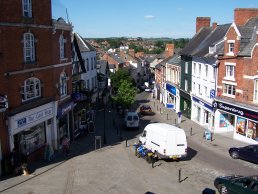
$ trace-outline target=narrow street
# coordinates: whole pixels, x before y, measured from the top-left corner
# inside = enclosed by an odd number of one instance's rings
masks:
[[[194,135],[189,136],[189,128],[195,125],[191,121],[187,120],[183,123],[187,134],[188,144],[188,158],[178,162],[161,160],[155,163],[153,168],[145,160],[137,158],[134,154],[133,144],[139,140],[137,138],[147,124],[151,122],[167,122],[173,124],[175,115],[169,114],[170,118],[167,120],[166,110],[162,108],[162,114],[153,107],[155,114],[154,116],[145,116],[141,117],[141,125],[140,130],[125,130],[123,127],[123,120],[117,113],[115,107],[108,106],[106,111],[105,120],[106,118],[105,127],[103,122],[104,114],[103,110],[98,112],[96,120],[96,133],[90,138],[85,140],[85,147],[81,145],[82,153],[41,174],[37,174],[31,175],[32,178],[18,185],[4,191],[3,193],[56,193],[108,193],[112,194],[129,193],[160,193],[158,194],[183,193],[196,194],[201,193],[206,188],[214,189],[213,182],[216,176],[227,174],[243,174],[248,175],[253,174],[257,174],[257,166],[243,161],[231,159],[226,150],[225,146],[220,146],[219,135],[215,136],[214,142],[209,142],[201,137],[202,131],[195,128]],[[137,103],[132,107],[132,111],[138,109],[140,104],[147,103],[154,105],[153,101],[149,97],[150,94],[144,92],[137,95]],[[107,144],[105,145],[100,149],[94,150],[94,136],[104,136],[104,127],[105,131]],[[221,136],[221,139],[228,140],[234,140]],[[113,120],[119,128],[113,127]],[[179,169],[181,172],[180,183],[179,180]],[[128,140],[128,148],[125,143]],[[0,186],[4,185],[3,181]],[[240,144],[240,142],[234,142]]]

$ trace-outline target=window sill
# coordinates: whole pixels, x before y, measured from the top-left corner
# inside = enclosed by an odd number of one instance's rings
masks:
[[[60,57],[60,63],[67,62],[68,60],[68,58],[65,58],[61,59]]]
[[[232,52],[230,53],[226,53],[226,56],[234,56],[234,53]]]
[[[234,77],[224,77],[223,79],[225,80],[232,81],[236,81]]]
[[[235,95],[234,95],[223,93],[222,96],[231,98],[235,98]]]

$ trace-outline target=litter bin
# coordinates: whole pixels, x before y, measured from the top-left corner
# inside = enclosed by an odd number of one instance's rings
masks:
[[[204,138],[207,140],[211,140],[211,132],[209,130],[205,130],[204,133]]]

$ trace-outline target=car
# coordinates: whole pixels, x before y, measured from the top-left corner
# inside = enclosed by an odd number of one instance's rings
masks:
[[[124,124],[126,128],[135,128],[139,129],[139,117],[138,113],[134,112],[127,112],[124,119]]]
[[[240,159],[248,161],[253,163],[258,164],[258,145],[247,145],[249,146],[239,147],[233,147],[229,149],[229,153],[232,158],[235,159]]]
[[[150,105],[141,105],[140,110],[140,114],[145,115],[149,114],[153,114],[153,113],[152,109]]]
[[[146,87],[145,90],[145,92],[152,92],[152,89],[148,87]]]
[[[250,176],[234,175],[231,175],[227,176],[220,176],[215,178],[214,182],[214,186],[216,187],[220,194],[257,194],[258,192],[258,175]]]

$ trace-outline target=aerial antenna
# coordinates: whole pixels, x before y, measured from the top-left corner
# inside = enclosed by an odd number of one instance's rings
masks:
[[[68,12],[67,8],[66,9],[67,20],[69,24],[70,22]]]

